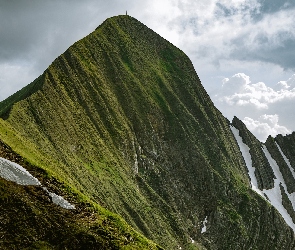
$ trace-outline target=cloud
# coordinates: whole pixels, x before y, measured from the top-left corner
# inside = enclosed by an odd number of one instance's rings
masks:
[[[172,1],[171,6],[174,4],[174,11],[170,11],[177,14],[169,16],[166,12],[164,23],[166,27],[170,26],[172,31],[178,31],[178,37],[174,39],[180,47],[184,49],[186,53],[195,54],[195,58],[211,63],[219,68],[221,60],[258,61],[280,65],[283,69],[295,69],[295,63],[293,59],[295,54],[295,30],[294,4],[287,8],[281,6],[288,5],[288,1],[281,1],[282,4],[274,4],[267,9],[267,1],[250,0],[228,1],[223,1],[212,0],[208,1],[179,1],[177,7],[175,1]],[[170,30],[166,30],[167,35]]]
[[[223,79],[222,84],[222,95],[218,101],[224,102],[229,105],[242,106],[247,106],[252,107],[258,109],[264,109],[266,110],[270,108],[272,104],[282,103],[287,100],[295,102],[295,74],[289,80],[285,81],[280,81],[276,86],[276,90],[267,86],[264,82],[252,83],[251,84],[250,77],[243,73],[239,73],[234,75],[230,78]]]
[[[34,69],[31,65],[9,64],[0,64],[0,85],[1,89],[0,94],[0,100],[1,100],[16,92],[18,90],[27,85],[31,82],[31,74],[34,74]]]
[[[230,78],[232,79],[226,78],[225,77],[222,81],[222,89],[227,95],[231,93],[232,94],[238,93],[242,91],[246,88],[246,86],[250,84],[250,77],[243,73],[237,73]]]
[[[262,13],[272,13],[277,12],[281,10],[293,8],[295,8],[295,2],[293,1],[284,1],[270,0],[264,1],[266,0],[261,0],[259,1],[261,4],[261,9]]]
[[[284,81],[280,81],[276,84],[275,89],[278,90],[291,90],[295,88],[295,74],[291,76],[288,80]]]
[[[270,15],[271,14],[264,15],[262,19],[257,22],[246,24],[243,32],[239,33],[236,37],[232,37],[230,43],[234,47],[230,54],[230,58],[235,58],[243,61],[252,60],[271,63],[280,65],[283,69],[295,69],[295,63],[293,59],[295,55],[294,48],[295,50],[295,28],[294,24],[295,18],[293,9],[285,9]]]
[[[266,141],[267,137],[270,135],[274,137],[278,134],[284,134],[282,135],[291,134],[289,133],[293,132],[284,126],[279,125],[279,117],[277,114],[273,115],[269,115],[263,114],[265,115],[260,116],[258,120],[255,120],[249,117],[246,117],[242,120],[247,127],[258,139],[262,141]]]
[[[224,115],[230,119],[235,115],[244,121],[248,128],[252,132],[261,140],[265,140],[268,135],[285,134],[295,130],[295,122],[294,124],[295,115],[293,109],[295,102],[295,75],[292,75],[287,81],[279,81],[273,89],[262,82],[252,83],[250,77],[243,73],[239,73],[228,78],[224,78],[221,82],[221,86],[212,97],[215,104],[221,111]]]

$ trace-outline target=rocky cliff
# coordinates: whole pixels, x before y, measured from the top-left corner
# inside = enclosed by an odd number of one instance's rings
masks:
[[[167,249],[292,249],[294,245],[294,232],[282,214],[268,201],[267,192],[254,192],[249,167],[238,142],[239,138],[248,146],[253,165],[258,190],[269,190],[280,187],[285,210],[290,212],[294,211],[290,198],[294,188],[291,167],[294,162],[292,137],[270,138],[264,147],[236,117],[231,124],[215,107],[204,89],[189,58],[180,50],[135,19],[127,15],[109,18],[92,33],[73,45],[53,62],[43,74],[32,83],[0,104],[0,140],[32,166],[31,170],[37,169],[63,186],[65,194],[69,196],[76,205],[84,199],[93,207],[101,206],[121,216],[137,231]],[[266,149],[282,165],[281,172],[285,182],[275,182],[276,172],[265,153]],[[93,226],[91,234],[101,234]],[[150,249],[149,242],[141,247]],[[95,246],[99,249],[100,244],[98,240]],[[119,244],[116,248],[124,248]]]

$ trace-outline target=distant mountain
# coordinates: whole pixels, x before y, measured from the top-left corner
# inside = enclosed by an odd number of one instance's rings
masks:
[[[24,167],[48,189],[75,205],[76,209],[67,210],[49,201],[51,196],[41,187],[22,186],[0,178],[1,196],[7,195],[8,206],[2,207],[1,214],[9,214],[8,219],[20,214],[21,222],[30,221],[29,226],[14,237],[14,220],[7,219],[0,243],[1,248],[19,247],[22,241],[26,238],[26,247],[68,248],[107,249],[221,249],[291,249],[295,247],[293,226],[295,217],[293,204],[295,151],[294,135],[269,138],[264,145],[255,138],[237,117],[231,123],[217,110],[202,85],[189,58],[180,50],[134,18],[125,15],[109,18],[92,33],[73,45],[55,60],[39,78],[7,99],[0,103],[0,139],[4,148],[9,148],[9,154],[0,153],[0,157],[16,162]],[[36,217],[45,219],[35,225],[32,218]],[[17,209],[19,202],[24,203],[24,210]],[[26,228],[21,223],[15,228]],[[60,230],[54,231],[57,226]]]

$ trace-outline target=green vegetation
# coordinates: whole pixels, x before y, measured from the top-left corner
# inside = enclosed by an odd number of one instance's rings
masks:
[[[265,201],[250,190],[246,169],[236,142],[230,130],[228,122],[214,106],[202,85],[189,58],[180,50],[130,16],[118,16],[107,20],[92,33],[72,46],[54,61],[36,81],[0,104],[0,139],[23,157],[27,163],[44,172],[44,178],[54,179],[61,184],[65,194],[75,197],[76,203],[89,203],[97,217],[93,222],[91,216],[79,217],[69,224],[69,231],[65,231],[63,235],[72,235],[67,244],[79,234],[83,235],[85,242],[93,242],[101,240],[115,248],[124,248],[125,243],[133,249],[155,249],[156,245],[150,242],[134,231],[131,226],[146,237],[168,249],[205,249],[215,249],[221,246],[225,249],[247,249],[261,245],[267,241],[270,235],[264,236],[257,228],[262,223],[261,229],[271,227],[273,217],[281,222],[277,213],[272,211]],[[207,215],[209,219],[208,233],[201,234],[202,222]],[[286,246],[289,242],[276,238],[269,241],[275,246]],[[53,241],[41,238],[36,243],[36,247],[45,247]],[[282,234],[289,235],[289,229],[282,224]],[[251,242],[253,232],[258,236]],[[90,231],[85,230],[89,222]],[[59,218],[58,213],[51,220]],[[54,215],[48,214],[48,221]],[[196,242],[191,244],[191,237]],[[262,221],[262,213],[266,214]]]
[[[0,192],[1,230],[0,235],[1,239],[0,244],[0,249],[110,249],[163,249],[150,241],[130,227],[120,216],[114,214],[98,205],[91,202],[88,198],[73,192],[53,177],[49,177],[43,170],[34,166],[27,162],[20,156],[13,152],[8,146],[1,142],[0,145],[0,156],[22,165],[38,178],[44,185],[52,191],[60,194],[75,204],[76,210],[66,210],[52,203],[49,196],[41,187],[35,186],[23,186],[12,183],[0,178]]]

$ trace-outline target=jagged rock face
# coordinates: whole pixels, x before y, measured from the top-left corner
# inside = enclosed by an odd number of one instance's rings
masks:
[[[295,192],[295,180],[289,167],[284,158],[282,154],[278,145],[274,139],[270,137],[269,136],[265,144],[269,152],[271,153],[272,157],[276,162],[279,166],[284,179],[287,186],[287,190],[290,194],[291,193]]]
[[[292,167],[294,170],[295,162],[295,143],[294,145],[295,137],[295,133],[293,132],[292,134],[284,136],[280,135],[275,136],[275,140],[281,148],[285,155],[289,160]]]
[[[253,167],[255,168],[255,174],[257,179],[258,185],[259,190],[265,189],[269,189],[273,188],[274,184],[273,180],[274,178],[274,174],[272,169],[261,147],[261,142],[257,139],[255,137],[237,117],[234,117],[233,121],[232,122],[233,126],[234,126],[239,129],[240,134],[244,141],[249,147],[252,160]]]
[[[121,215],[133,226],[145,235],[168,249],[188,249],[205,247],[211,249],[291,249],[294,243],[293,232],[286,224],[277,211],[262,198],[251,190],[245,162],[227,121],[215,107],[201,84],[191,62],[184,53],[136,20],[128,16],[119,16],[107,20],[91,34],[75,44],[53,62],[43,75],[30,85],[0,104],[0,113],[5,120],[1,120],[0,138],[25,157],[63,182],[92,200]],[[253,158],[259,188],[272,188],[274,184],[274,174],[258,142],[239,121],[235,120],[233,125],[239,128]],[[202,230],[205,222],[207,230]]]
[[[295,190],[295,173],[294,168],[295,164],[293,151],[294,152],[295,139],[294,134],[283,136],[279,135],[274,138],[269,136],[265,144],[269,151],[272,157],[276,162],[278,166],[283,177],[284,182],[286,186],[284,189],[281,184],[281,189],[282,199],[283,205],[292,219],[293,223],[295,222],[295,208],[294,197],[286,194],[294,194]]]
[[[295,142],[293,134],[285,136],[279,135],[273,139],[270,135],[264,144],[256,141],[253,144],[253,140],[249,140],[249,134],[252,136],[243,123],[235,117],[233,121],[233,126],[237,129],[243,143],[239,141],[239,145],[242,151],[243,146],[245,151],[249,151],[249,157],[244,153],[245,158],[247,163],[246,164],[249,171],[249,176],[253,190],[254,190],[263,197],[276,208],[290,227],[295,231],[295,204],[294,200],[295,196],[295,172],[291,162],[286,155],[290,156]],[[260,163],[266,165],[267,169],[266,171],[270,171],[269,175],[274,175],[273,179],[269,180],[273,182],[273,186],[268,188],[259,186],[258,183],[259,174],[257,174],[264,166],[259,165],[259,169],[255,163],[255,158],[260,157],[262,154],[268,163]],[[246,149],[242,144],[248,145]],[[255,168],[254,174],[252,168]],[[291,245],[289,249],[292,249]]]

